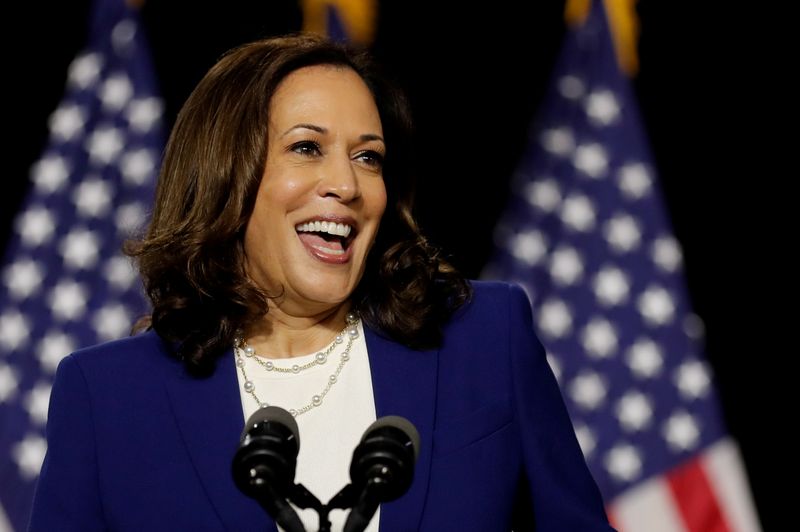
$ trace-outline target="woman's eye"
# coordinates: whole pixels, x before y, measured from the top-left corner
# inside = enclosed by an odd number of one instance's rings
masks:
[[[384,156],[376,151],[370,150],[366,150],[361,152],[356,155],[356,159],[362,161],[369,166],[376,169],[382,169],[384,161]]]
[[[318,143],[311,141],[302,141],[291,145],[290,150],[301,155],[310,156],[316,156],[321,154],[320,147]]]

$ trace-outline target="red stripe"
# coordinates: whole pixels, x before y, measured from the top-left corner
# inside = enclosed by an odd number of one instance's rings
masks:
[[[611,507],[607,506],[606,511],[609,523],[615,530],[621,530],[620,526],[617,522],[615,513],[613,512]]]
[[[698,457],[667,474],[667,481],[677,506],[689,532],[731,532],[731,528],[726,521],[715,495],[714,491]]]

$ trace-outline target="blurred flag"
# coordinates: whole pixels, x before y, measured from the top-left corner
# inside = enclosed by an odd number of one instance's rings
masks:
[[[15,221],[15,229],[0,270],[0,532],[25,530],[35,484],[46,449],[44,431],[52,379],[58,362],[76,348],[128,335],[133,321],[147,310],[136,273],[119,249],[125,237],[142,226],[150,207],[163,142],[161,101],[156,95],[154,73],[136,12],[130,11],[123,0],[95,0],[88,46],[71,64],[64,98],[51,117],[49,143],[31,172],[31,190]]]
[[[583,453],[603,494],[612,523],[622,532],[712,532],[760,530],[737,447],[723,426],[709,366],[701,352],[702,323],[691,311],[682,275],[680,246],[672,235],[630,84],[617,65],[602,2],[595,1],[584,23],[569,30],[552,84],[514,181],[510,204],[496,231],[497,250],[483,276],[517,282],[526,288],[533,304],[535,325],[562,388]]]
[[[303,13],[303,31],[325,35],[336,41],[348,41],[367,46],[371,44],[374,38],[378,9],[377,0],[300,0]]]

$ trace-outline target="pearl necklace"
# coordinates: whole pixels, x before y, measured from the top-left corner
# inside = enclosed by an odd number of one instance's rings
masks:
[[[236,364],[240,371],[244,380],[244,390],[253,397],[261,409],[271,405],[260,400],[255,391],[255,384],[247,375],[245,368],[245,357],[254,359],[268,371],[273,371],[296,374],[305,369],[318,365],[324,364],[330,354],[336,346],[344,342],[344,336],[348,337],[347,344],[334,371],[328,378],[325,386],[320,393],[312,396],[310,403],[298,409],[289,409],[289,413],[294,417],[298,416],[320,406],[326,396],[337,381],[342,370],[350,357],[350,353],[354,340],[358,338],[359,334],[357,326],[359,321],[358,317],[349,312],[346,317],[346,326],[327,349],[316,354],[314,360],[301,366],[296,364],[288,368],[277,366],[271,361],[262,361],[256,356],[253,348],[248,345],[239,330],[234,340],[234,349],[236,357]]]
[[[244,340],[241,330],[237,330],[234,341],[234,345],[242,350],[245,356],[254,360],[268,372],[290,373],[297,374],[304,370],[326,363],[329,356],[336,346],[342,343],[348,332],[357,321],[356,315],[348,313],[345,319],[347,324],[327,348],[316,353],[314,359],[307,363],[302,365],[295,364],[290,367],[285,367],[277,366],[272,360],[264,360],[262,357],[256,356],[255,349]]]

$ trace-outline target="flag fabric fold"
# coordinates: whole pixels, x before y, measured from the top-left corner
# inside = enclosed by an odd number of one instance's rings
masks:
[[[65,93],[49,122],[49,139],[43,154],[30,170],[31,188],[15,220],[13,233],[0,266],[0,532],[26,530],[36,480],[46,451],[44,433],[52,379],[59,361],[75,349],[129,334],[133,321],[148,310],[138,278],[129,260],[120,252],[123,240],[144,226],[150,208],[163,144],[162,109],[148,48],[136,14],[123,0],[95,0],[88,44],[70,65]]]
[[[495,229],[496,252],[485,268],[484,277],[517,282],[527,290],[534,310],[534,325],[543,342],[567,403],[582,450],[604,497],[612,522],[622,532],[665,532],[758,531],[759,527],[736,446],[723,425],[710,367],[702,353],[702,321],[692,313],[683,277],[681,249],[672,233],[629,80],[619,70],[602,1],[595,1],[584,23],[569,30],[541,111],[531,129],[529,143],[512,182],[512,194],[506,211]]]

